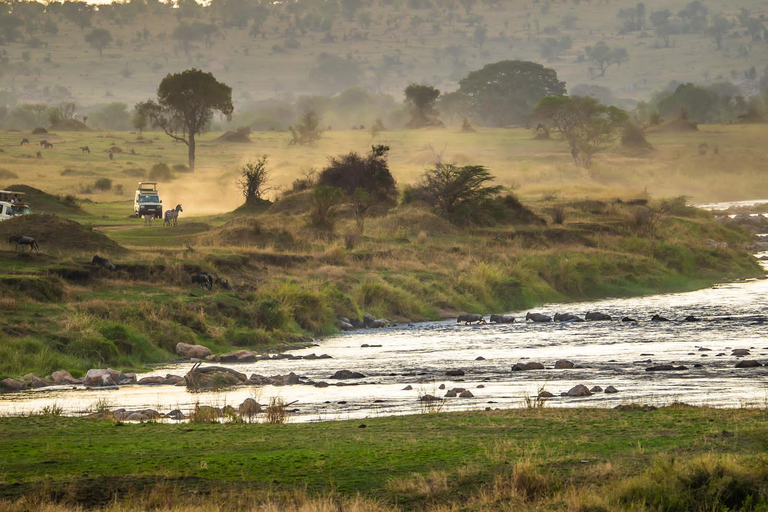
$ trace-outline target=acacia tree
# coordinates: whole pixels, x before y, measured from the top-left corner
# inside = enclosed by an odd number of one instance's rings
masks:
[[[100,59],[103,59],[103,49],[109,46],[113,39],[111,33],[107,30],[102,28],[98,28],[93,30],[85,36],[85,40],[90,46],[99,51]]]
[[[433,169],[427,171],[421,178],[421,183],[414,189],[413,194],[415,198],[420,199],[431,205],[437,213],[455,224],[466,224],[472,222],[483,222],[489,215],[493,217],[493,200],[504,187],[487,185],[495,179],[483,165],[477,165],[457,166],[453,164],[436,163]]]
[[[229,117],[233,113],[232,88],[217,81],[213,75],[194,68],[181,72],[182,73],[168,74],[160,83],[157,94],[157,101],[151,100],[138,104],[136,108],[148,117],[152,125],[160,128],[170,137],[187,145],[190,173],[195,171],[195,137],[207,128],[216,110]]]
[[[561,135],[569,144],[574,162],[577,166],[590,167],[593,155],[605,148],[608,143],[613,141],[618,131],[628,119],[627,113],[616,107],[603,105],[597,100],[591,97],[573,96],[553,96],[543,98],[535,110],[535,115],[540,118],[549,122],[553,129]]]
[[[412,84],[405,89],[406,104],[410,110],[411,120],[405,125],[409,128],[419,128],[427,126],[438,126],[443,124],[436,117],[435,103],[440,94],[439,90],[431,86]]]
[[[589,46],[585,49],[588,60],[595,65],[600,72],[599,76],[604,78],[606,69],[615,64],[619,66],[630,58],[626,49],[621,47],[611,48],[604,42],[600,41],[592,47]]]
[[[707,28],[706,33],[708,35],[714,39],[717,45],[719,51],[722,47],[722,40],[730,28],[730,24],[727,18],[721,14],[719,14],[713,18],[711,26]]]

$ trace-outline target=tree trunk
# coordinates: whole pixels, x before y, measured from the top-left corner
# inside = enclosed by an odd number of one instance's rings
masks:
[[[189,172],[194,174],[195,168],[195,136],[194,132],[189,134],[188,150]]]

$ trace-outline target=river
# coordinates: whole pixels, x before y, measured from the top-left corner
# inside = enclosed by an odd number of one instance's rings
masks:
[[[768,406],[768,367],[734,368],[740,360],[751,359],[768,364],[768,279],[724,283],[698,291],[565,304],[548,304],[534,310],[546,314],[569,312],[582,316],[588,311],[599,311],[615,317],[612,321],[573,323],[525,323],[525,312],[515,312],[515,324],[462,325],[452,321],[430,322],[346,333],[324,339],[315,346],[291,352],[296,355],[329,354],[331,359],[302,360],[281,359],[229,365],[247,375],[283,375],[293,372],[314,382],[325,381],[331,386],[321,388],[310,385],[243,387],[221,392],[189,393],[184,386],[124,386],[119,389],[86,389],[82,387],[60,387],[0,395],[0,415],[17,415],[37,412],[54,404],[68,414],[84,414],[102,405],[132,410],[151,408],[164,414],[176,408],[188,413],[196,404],[237,407],[245,398],[254,398],[264,405],[273,396],[292,403],[290,421],[318,421],[350,419],[421,412],[426,409],[419,397],[427,393],[442,398],[448,388],[466,388],[474,398],[448,398],[433,407],[446,411],[520,407],[542,389],[556,395],[547,401],[547,407],[614,407],[621,404],[667,405],[676,401],[717,407]],[[599,392],[582,398],[559,396],[577,384],[617,388],[618,394]],[[163,366],[137,377],[172,374],[183,376],[193,365],[186,363]],[[342,368],[364,374],[364,378],[341,381],[329,380],[330,375]],[[545,370],[511,371],[514,363],[541,361]],[[685,365],[686,370],[650,372],[645,368],[661,364]],[[577,367],[570,369],[552,369],[559,359],[571,360]],[[732,349],[749,349],[750,355],[743,357],[732,356]],[[649,321],[654,313],[670,319],[667,323]],[[464,377],[445,376],[448,370],[463,370]],[[701,319],[697,322],[682,321],[688,314]],[[634,317],[638,322],[620,322],[623,316]]]

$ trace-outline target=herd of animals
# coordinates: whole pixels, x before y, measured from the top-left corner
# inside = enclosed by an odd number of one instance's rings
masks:
[[[615,319],[609,315],[599,312],[587,312],[584,318],[568,313],[561,314],[557,313],[553,316],[537,313],[530,312],[526,314],[524,321],[530,320],[535,323],[560,322],[610,321]],[[483,315],[477,314],[462,314],[457,319],[457,323],[463,323],[466,325],[487,323]],[[489,323],[515,323],[515,318],[511,315],[497,315],[495,314],[490,316]],[[650,320],[656,322],[670,321],[671,320],[655,313]],[[684,322],[696,322],[701,320],[691,314],[683,319]],[[637,322],[636,318],[626,317],[622,317],[621,322]]]
[[[40,148],[47,149],[54,149],[54,144],[45,139],[39,140]],[[79,148],[82,153],[86,153],[91,154],[90,148],[86,145]],[[29,138],[22,138],[20,146],[29,145],[30,143]],[[108,156],[110,160],[114,160],[114,156],[112,152],[108,152]],[[42,158],[42,153],[38,150],[36,155],[38,158]]]

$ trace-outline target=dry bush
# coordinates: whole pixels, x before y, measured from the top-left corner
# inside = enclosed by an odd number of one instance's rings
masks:
[[[268,405],[265,410],[264,422],[270,424],[285,424],[289,416],[289,413],[287,409],[287,405],[281,397],[271,397]]]
[[[560,205],[552,207],[551,212],[552,222],[555,224],[562,225],[564,222],[566,217],[565,208]]]
[[[413,474],[407,477],[393,478],[387,482],[387,487],[391,491],[428,498],[434,498],[449,491],[448,474],[444,471],[436,471],[434,470],[426,475],[418,474]]]

